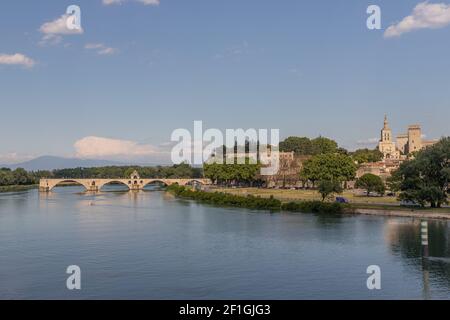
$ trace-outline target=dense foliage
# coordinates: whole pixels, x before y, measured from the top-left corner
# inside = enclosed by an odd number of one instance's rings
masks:
[[[428,203],[432,207],[441,207],[442,204],[448,203],[450,175],[450,137],[441,139],[437,144],[426,148],[417,153],[414,159],[405,162],[401,164],[399,169],[392,175],[389,182],[390,188],[394,191],[401,191],[399,199],[403,200],[416,202],[422,206],[426,206]]]
[[[310,181],[314,184],[314,182],[328,180],[326,181],[344,182],[353,180],[356,173],[356,166],[351,157],[343,154],[335,153],[333,154],[320,154],[306,161],[300,174],[301,179],[305,181]]]
[[[372,174],[368,173],[358,178],[355,184],[355,187],[358,188],[366,190],[367,196],[369,196],[371,192],[376,192],[382,196],[385,192],[385,186],[383,181],[379,176]]]
[[[372,162],[377,162],[383,160],[383,154],[377,149],[369,150],[371,149],[359,149],[353,152],[349,152],[343,148],[339,148],[337,143],[333,140],[323,137],[319,137],[314,139],[310,139],[306,137],[301,137],[291,136],[280,142],[279,149],[283,152],[289,152],[294,151],[296,155],[315,155],[331,153],[336,153],[350,155],[358,164]]]
[[[378,162],[382,160],[383,158],[383,153],[381,152],[377,149],[369,150],[371,149],[358,149],[350,154],[353,160],[357,162],[359,164],[365,163]]]
[[[225,193],[200,191],[181,186],[175,184],[167,187],[167,190],[176,196],[182,198],[194,200],[205,203],[221,206],[227,206],[252,209],[276,211],[282,210],[294,212],[313,213],[333,213],[337,214],[344,213],[345,206],[339,203],[329,203],[317,201],[310,201],[281,203],[281,201],[272,197],[268,198],[255,197],[250,195],[246,196],[241,196]]]
[[[306,137],[298,137],[292,136],[287,138],[279,144],[279,148],[281,152],[289,152],[294,151],[298,155],[314,155],[339,152],[338,145],[335,141],[324,137],[319,137],[314,139],[310,139]]]
[[[281,202],[273,197],[269,198],[264,198],[252,196],[251,195],[244,197],[225,193],[200,191],[181,186],[175,184],[168,187],[167,190],[177,196],[183,198],[195,200],[206,203],[221,206],[229,206],[243,208],[266,210],[280,210]]]
[[[250,164],[247,160],[247,164],[233,164],[205,163],[203,167],[205,177],[211,179],[215,184],[226,185],[234,185],[238,184],[243,185],[251,185],[257,178],[260,168],[260,164]]]
[[[321,195],[323,203],[327,198],[332,196],[334,193],[338,193],[338,194],[343,192],[342,183],[338,181],[334,180],[321,180],[318,185],[318,191]]]
[[[293,202],[283,203],[281,207],[284,211],[308,213],[334,214],[341,214],[346,212],[347,206],[343,204],[334,202],[332,203],[328,202],[314,201],[302,201],[300,202]]]
[[[24,169],[20,168],[13,170],[6,168],[0,168],[0,186],[5,186],[20,185],[20,186],[36,184],[39,182],[39,178],[42,176],[43,172],[28,172]]]

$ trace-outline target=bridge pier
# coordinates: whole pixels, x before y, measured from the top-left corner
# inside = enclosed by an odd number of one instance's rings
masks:
[[[86,190],[89,192],[98,192],[99,190],[100,189],[96,186],[90,186],[89,189]]]
[[[49,187],[41,187],[40,185],[39,190],[39,192],[44,192],[42,193],[46,192],[50,192],[50,191]]]

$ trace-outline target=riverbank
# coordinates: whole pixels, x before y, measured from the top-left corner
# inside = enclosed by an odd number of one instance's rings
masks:
[[[321,201],[321,196],[316,190],[310,189],[302,190],[280,189],[258,188],[232,188],[212,187],[210,191],[224,192],[237,195],[245,196],[249,194],[256,196],[267,197],[273,196],[283,202],[296,201]],[[373,197],[367,197],[362,191],[361,194],[356,194],[349,190],[345,190],[342,194],[338,195],[347,199],[351,204],[378,205],[394,205],[398,204],[397,198],[393,196]]]
[[[446,220],[450,220],[450,212],[445,212],[433,211],[432,209],[428,210],[415,210],[404,208],[407,210],[393,210],[373,209],[355,208],[353,213],[367,215],[377,216],[398,217],[408,217],[422,219],[433,219]]]
[[[16,185],[4,186],[0,186],[0,193],[12,192],[25,191],[33,189],[37,189],[39,185],[35,184],[36,185]]]
[[[231,194],[225,192],[221,192],[194,190],[188,187],[175,185],[168,186],[166,190],[177,197],[192,200],[217,206],[226,207],[246,208],[256,210],[283,211],[309,213],[338,214],[342,214],[352,209],[347,205],[338,203],[331,203],[319,201],[283,202],[273,197],[266,198],[257,196],[249,195],[243,196]]]
[[[410,217],[424,219],[441,219],[450,220],[450,208],[417,208],[401,207],[395,197],[368,197],[354,193],[346,189],[342,195],[349,201],[349,205],[343,210],[348,214],[357,214],[385,216]],[[272,197],[279,200],[283,203],[297,203],[317,201],[321,198],[316,190],[299,190],[277,189],[240,188],[233,189],[229,188],[212,188],[210,192],[220,192],[243,196],[251,195],[265,198]]]

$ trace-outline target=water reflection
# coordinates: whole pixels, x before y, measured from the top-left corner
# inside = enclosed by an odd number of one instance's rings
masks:
[[[0,194],[0,298],[143,298],[166,299],[318,299],[341,298],[347,299],[380,298],[442,299],[450,296],[450,250],[448,221],[429,221],[429,259],[421,259],[420,220],[400,218],[274,213],[228,208],[218,208],[177,199],[152,185],[142,191],[129,192],[116,185],[108,185],[100,193],[86,193],[78,186],[56,188],[50,193],[39,193],[35,190],[18,193]],[[84,271],[86,286],[77,296],[65,289],[65,268],[70,264],[79,264]],[[380,265],[382,272],[382,291],[371,291],[366,288],[366,267],[372,264]]]
[[[428,299],[433,298],[433,294],[430,283],[435,282],[440,284],[447,288],[450,288],[450,241],[449,237],[450,225],[448,221],[428,220],[428,250],[429,256],[423,256],[423,247],[421,241],[421,220],[415,219],[398,219],[387,221],[385,231],[386,239],[393,253],[401,255],[407,263],[408,266],[422,272],[422,278],[423,298]]]

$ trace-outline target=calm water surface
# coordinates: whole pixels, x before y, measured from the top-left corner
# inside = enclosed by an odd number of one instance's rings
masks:
[[[25,192],[0,194],[0,299],[36,298],[93,299],[103,298],[146,299],[320,299],[341,298],[398,299],[446,299],[450,298],[450,223],[443,221],[430,221],[429,226],[431,259],[426,267],[422,263],[420,241],[420,221],[406,218],[389,218],[364,216],[348,217],[319,216],[311,214],[274,214],[237,209],[216,208],[176,199],[161,191],[122,192],[105,192],[94,195],[82,193],[79,187],[57,188],[50,194],[40,194],[35,190]],[[70,291],[66,289],[66,268],[70,265],[79,265],[82,272],[82,291]],[[382,274],[382,290],[369,291],[366,286],[366,268],[370,265],[380,265]]]

